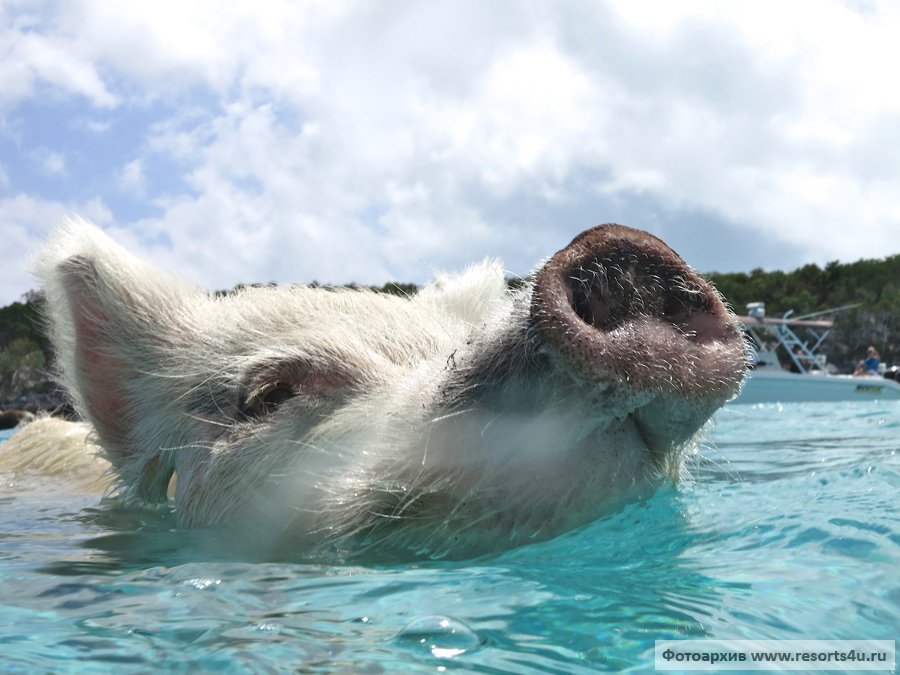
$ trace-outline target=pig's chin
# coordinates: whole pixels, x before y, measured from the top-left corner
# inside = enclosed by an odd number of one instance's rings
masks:
[[[597,407],[586,413],[593,416],[597,426],[567,453],[595,463],[605,471],[614,466],[618,472],[609,488],[640,480],[678,479],[684,453],[695,440],[714,409],[710,404],[701,400],[689,400],[664,394],[653,394],[646,392],[633,392],[630,397],[621,394],[622,387],[607,387],[606,400],[617,399],[615,405]]]

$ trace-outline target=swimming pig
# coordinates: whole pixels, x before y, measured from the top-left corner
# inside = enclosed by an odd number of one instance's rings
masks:
[[[143,503],[165,502],[172,475],[176,477],[172,506],[179,525],[190,528],[217,526],[307,554],[325,551],[352,554],[370,550],[410,557],[470,556],[553,536],[599,517],[622,501],[679,474],[683,453],[708,417],[739,390],[745,367],[745,345],[737,323],[716,292],[660,240],[644,232],[610,224],[588,229],[544,263],[523,286],[509,291],[499,262],[486,261],[455,276],[442,277],[409,298],[357,290],[251,287],[223,297],[208,295],[139,261],[87,222],[71,221],[55,234],[37,263],[47,294],[50,331],[61,378],[109,465],[120,497]],[[39,424],[16,435],[5,450],[13,454],[40,433],[39,445],[64,447],[55,434]]]

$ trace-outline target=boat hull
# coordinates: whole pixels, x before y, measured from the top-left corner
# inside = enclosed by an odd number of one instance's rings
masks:
[[[759,370],[751,372],[740,394],[729,404],[744,404],[786,402],[817,402],[871,400],[900,400],[900,383],[882,377],[814,374],[797,374],[784,371],[774,371]]]

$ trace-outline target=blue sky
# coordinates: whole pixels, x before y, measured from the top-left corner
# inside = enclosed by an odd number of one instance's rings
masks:
[[[629,0],[602,2],[388,2],[180,2],[125,3],[108,0],[53,2],[0,0],[0,236],[6,247],[0,272],[0,304],[11,303],[32,287],[25,259],[68,213],[89,217],[130,248],[208,288],[228,288],[239,282],[419,282],[487,256],[501,257],[511,273],[524,274],[586,227],[613,220],[661,235],[701,272],[791,268],[810,263],[880,257],[900,252],[900,95],[895,72],[900,59],[900,7],[894,2],[820,0],[777,2]]]

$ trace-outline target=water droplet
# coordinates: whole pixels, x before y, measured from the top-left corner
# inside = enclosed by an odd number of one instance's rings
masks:
[[[436,615],[422,617],[411,622],[399,632],[395,639],[399,643],[420,650],[427,650],[433,656],[439,658],[451,658],[476,648],[480,645],[480,640],[476,633],[461,622],[455,619],[443,616]]]

